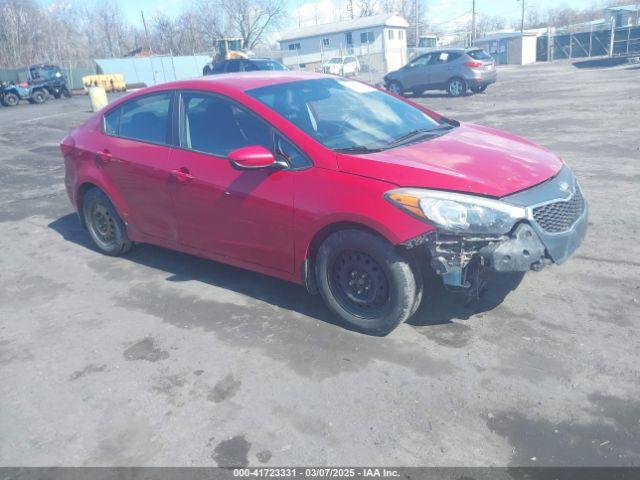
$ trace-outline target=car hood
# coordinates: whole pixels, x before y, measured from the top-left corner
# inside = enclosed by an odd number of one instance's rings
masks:
[[[546,149],[522,138],[492,128],[469,124],[464,124],[439,137],[421,142],[374,153],[358,155],[337,154],[338,169],[344,172],[383,180],[405,187],[417,187],[464,192],[495,197],[500,197],[526,189],[547,180],[558,172],[563,164],[560,158]]]

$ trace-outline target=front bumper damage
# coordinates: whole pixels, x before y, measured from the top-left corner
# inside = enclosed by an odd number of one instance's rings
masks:
[[[460,289],[474,289],[479,292],[483,274],[487,271],[506,272],[517,272],[538,271],[550,264],[563,262],[577,249],[586,235],[588,220],[588,206],[582,195],[580,188],[569,169],[565,167],[555,177],[540,185],[504,198],[506,202],[526,208],[527,218],[515,225],[509,234],[494,236],[452,234],[435,230],[411,240],[405,244],[405,248],[426,250],[432,269],[442,277],[444,285]]]

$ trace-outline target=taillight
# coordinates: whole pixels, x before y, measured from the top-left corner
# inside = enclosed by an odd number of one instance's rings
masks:
[[[483,64],[482,62],[476,61],[467,61],[469,62],[465,62],[464,65],[469,67],[472,68],[478,68],[482,66]]]

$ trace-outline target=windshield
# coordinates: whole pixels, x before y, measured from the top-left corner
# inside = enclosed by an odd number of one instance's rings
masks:
[[[254,64],[256,64],[260,70],[286,70],[285,66],[279,62],[271,60],[252,60]]]
[[[340,64],[342,63],[342,59],[340,58],[335,57],[335,58],[330,59],[328,63],[331,64]]]
[[[31,68],[31,75],[33,79],[53,80],[60,77],[62,75],[56,76],[57,73],[60,73],[60,68],[51,66],[49,67],[43,67]]]
[[[246,93],[271,108],[326,147],[335,150],[363,151],[391,148],[401,144],[397,142],[416,140],[416,135],[453,128],[450,124],[443,125],[411,105],[381,91],[359,82],[337,78],[322,78],[272,85],[246,91]]]
[[[490,60],[493,58],[483,50],[471,50],[473,51],[468,51],[467,54],[468,55],[472,58],[478,60]]]

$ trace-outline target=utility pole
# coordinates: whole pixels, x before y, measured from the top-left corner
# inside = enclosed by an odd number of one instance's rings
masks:
[[[354,11],[353,0],[349,0],[348,8],[350,13],[350,18],[353,19],[354,19]]]
[[[419,0],[415,0],[415,44],[418,48],[420,39],[419,35],[420,31],[419,23],[420,25],[419,16]]]
[[[472,0],[472,16],[471,37],[471,43],[470,41],[471,46],[473,46],[475,42],[476,36],[476,4],[475,0]]]
[[[525,0],[519,0],[522,2],[521,17],[521,30],[520,28],[521,33],[524,33],[524,26],[525,8]]]
[[[143,11],[141,9],[141,14],[145,35],[147,41],[147,45],[151,56],[153,54],[150,39]]]

